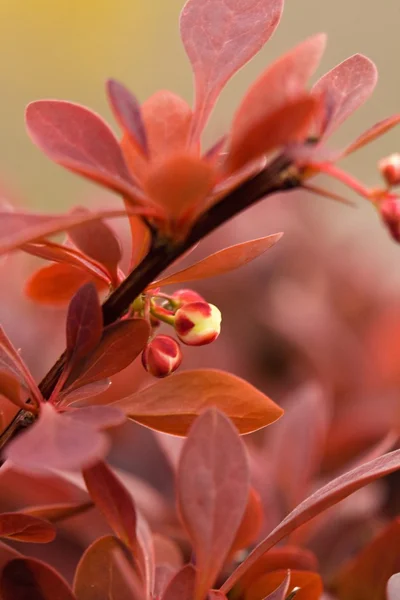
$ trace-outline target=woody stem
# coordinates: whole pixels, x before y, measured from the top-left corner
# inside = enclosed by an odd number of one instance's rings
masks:
[[[104,326],[114,323],[126,313],[132,303],[164,270],[203,238],[239,213],[265,197],[278,192],[292,189],[299,186],[301,182],[290,160],[285,155],[280,155],[268,165],[265,169],[230,192],[217,203],[213,205],[198,218],[187,237],[182,242],[176,243],[170,240],[158,239],[155,235],[149,252],[142,261],[107,299],[102,306]],[[63,371],[66,355],[63,353],[41,382],[39,388],[44,398],[49,399]],[[30,424],[30,420],[23,418],[26,411],[20,410],[0,436],[0,449],[22,428]]]

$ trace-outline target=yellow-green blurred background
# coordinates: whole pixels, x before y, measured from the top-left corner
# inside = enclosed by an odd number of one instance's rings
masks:
[[[107,118],[111,116],[105,100],[103,83],[110,76],[123,80],[142,100],[159,88],[170,88],[191,101],[192,85],[190,69],[179,39],[178,18],[184,0],[0,0],[0,77],[1,85],[0,140],[0,179],[5,187],[15,192],[31,207],[59,209],[80,200],[96,190],[93,186],[53,165],[33,147],[24,131],[24,108],[29,101],[42,98],[59,98],[78,102],[93,108]],[[329,35],[329,46],[321,68],[321,73],[355,52],[363,52],[376,61],[380,72],[379,87],[373,98],[343,129],[337,139],[343,142],[369,124],[400,108],[399,62],[400,58],[400,0],[383,0],[379,3],[371,0],[287,0],[283,19],[277,32],[261,53],[230,84],[223,95],[208,129],[209,140],[226,129],[235,106],[248,85],[272,59],[312,33],[325,30]],[[398,136],[393,133],[375,147],[352,159],[352,168],[370,184],[375,179],[375,157],[395,149]]]

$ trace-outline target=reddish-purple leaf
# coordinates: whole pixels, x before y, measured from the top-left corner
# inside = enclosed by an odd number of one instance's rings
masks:
[[[110,284],[110,275],[103,266],[93,261],[89,258],[73,248],[54,243],[46,240],[41,242],[24,244],[21,248],[21,250],[35,256],[59,263],[66,263],[84,270],[89,274],[102,280],[108,285]],[[101,221],[94,221],[91,223],[97,223]]]
[[[129,139],[144,156],[147,156],[148,151],[147,136],[141,113],[140,105],[136,98],[124,85],[113,79],[109,79],[106,84],[107,95],[114,115],[118,123]]]
[[[199,136],[222,89],[228,80],[261,49],[271,36],[278,24],[283,6],[283,0],[263,0],[262,2],[251,0],[188,0],[182,11],[180,20],[181,36],[185,49],[191,63],[194,74],[196,90],[194,139]]]
[[[312,89],[313,94],[324,96],[326,108],[326,112],[315,135],[328,136],[346,119],[370,97],[376,85],[378,76],[376,67],[370,59],[360,54],[356,54],[345,60],[319,79]]]
[[[75,245],[86,255],[90,257],[105,267],[115,280],[118,269],[118,265],[122,257],[121,247],[115,234],[111,228],[102,220],[97,220],[84,223],[75,227],[68,232],[69,236]],[[87,209],[80,208],[73,211],[74,212],[88,213]]]
[[[281,597],[283,590],[279,588],[288,578],[288,570],[285,569],[265,574],[257,580],[251,583],[244,596],[245,600],[268,600],[271,596],[272,598]],[[321,578],[318,574],[305,571],[290,571],[290,577],[289,592],[296,590],[296,595],[299,600],[320,600],[323,593],[323,586]]]
[[[32,558],[17,558],[7,563],[1,574],[0,583],[0,593],[2,600],[77,600],[67,583],[58,572],[47,564],[39,560]]]
[[[38,421],[7,445],[4,452],[5,457],[9,459],[21,470],[28,471],[41,471],[49,469],[78,470],[87,467],[96,462],[107,453],[109,445],[105,435],[86,424],[58,413],[50,403],[42,403]]]
[[[226,593],[255,562],[277,543],[296,529],[330,507],[334,505],[369,483],[400,469],[400,450],[396,450],[371,461],[333,480],[310,496],[295,508],[251,553],[248,557],[234,572],[223,585],[221,589]]]
[[[92,282],[88,282],[79,289],[72,299],[69,306],[66,323],[66,335],[67,353],[74,361],[78,361],[91,353],[98,345],[102,336],[103,324],[103,319],[101,307],[96,288]]]
[[[53,525],[49,522],[41,518],[19,512],[4,513],[0,514],[0,537],[2,537],[23,542],[46,543],[50,542],[55,539],[56,531]]]
[[[78,268],[70,264],[62,263],[57,263],[43,267],[34,273],[27,281],[25,285],[25,292],[28,297],[36,302],[43,304],[58,305],[63,305],[67,304],[78,290],[84,285],[90,282],[94,284],[99,292],[103,291],[109,288],[109,282],[105,281],[104,277],[100,279],[86,269]]]
[[[244,380],[226,372],[210,369],[199,369],[180,373],[164,379],[132,395],[117,401],[114,405],[122,409],[129,418],[153,429],[174,435],[185,436],[193,422],[206,408],[215,407],[225,413],[233,422],[242,434],[251,432],[271,424],[282,416],[283,410],[261,392]]]
[[[75,419],[82,423],[86,424],[89,426],[100,430],[118,426],[124,422],[126,418],[123,412],[114,406],[93,405],[77,408],[70,407],[66,412],[69,418]]]
[[[108,126],[99,115],[80,105],[65,101],[47,100],[40,100],[29,104],[26,110],[26,121],[28,132],[32,140],[50,159],[59,164],[121,194],[135,204],[143,203],[140,191],[135,185],[125,162],[119,143]]]
[[[84,553],[76,569],[73,587],[77,600],[98,600],[104,598],[105,590],[107,594],[107,598],[118,600],[140,600],[132,595],[132,589],[121,570],[117,560],[117,553],[121,552],[125,553],[126,549],[120,540],[112,536],[105,536],[95,541]],[[146,596],[143,589],[142,599],[145,600]]]
[[[102,219],[127,216],[127,209],[111,210],[102,209],[88,213],[52,214],[43,214],[23,212],[22,211],[16,212],[0,211],[0,255],[16,249],[25,244],[31,242],[35,242],[41,238],[53,235],[62,231],[70,230],[74,227],[81,224]],[[139,213],[144,214],[140,209],[129,208],[129,214]]]
[[[235,114],[232,125],[230,148],[227,158],[227,166],[231,171],[244,165],[240,148],[244,145],[247,151],[251,149],[247,161],[253,160],[263,153],[268,152],[280,145],[296,140],[316,108],[305,93],[305,86],[320,62],[326,43],[326,37],[323,33],[307,39],[280,58],[265,71],[255,82],[248,91]],[[296,129],[292,135],[285,125],[285,120],[290,119],[291,111],[296,119]],[[282,134],[278,125],[274,125],[274,120],[281,110],[288,112],[281,121]],[[269,133],[263,145],[264,130]]]
[[[196,569],[191,565],[186,565],[174,575],[166,587],[162,596],[161,595],[161,600],[193,600],[195,591]]]
[[[92,353],[79,367],[78,375],[68,389],[72,391],[76,389],[109,377],[121,371],[129,365],[140,354],[148,340],[150,333],[150,329],[148,323],[143,319],[126,319],[109,326],[104,329],[102,337],[98,346]]]
[[[278,241],[282,236],[281,232],[261,238],[245,242],[226,248],[211,255],[183,270],[161,279],[151,284],[148,289],[167,285],[191,281],[212,277],[223,274],[247,264],[261,255]]]
[[[168,584],[177,571],[177,567],[173,567],[169,564],[164,562],[158,563],[158,560],[156,564],[155,575],[155,579],[154,584],[153,595],[156,598],[162,598],[165,589]]]
[[[342,156],[346,156],[368,144],[387,132],[400,123],[400,114],[395,114],[377,123],[363,133],[343,151]]]
[[[12,548],[6,544],[0,541],[0,574],[4,568],[5,565],[11,560],[17,558],[23,557],[23,555],[19,552]]]
[[[392,575],[387,583],[386,593],[387,597],[387,600],[400,600],[400,573],[399,573]]]
[[[113,530],[122,541],[135,553],[137,544],[136,533],[136,511],[132,497],[116,475],[115,475],[105,462],[99,462],[84,471],[83,474],[88,491],[97,508],[102,512],[108,523]]]
[[[208,590],[213,584],[222,566],[231,547],[245,511],[249,492],[249,470],[245,448],[236,429],[226,416],[216,409],[212,408],[203,413],[195,422],[190,431],[181,455],[178,471],[177,488],[179,510],[185,526],[189,534],[196,557],[197,575],[195,600],[202,600]]]
[[[114,564],[122,579],[130,593],[129,600],[146,600],[151,596],[143,588],[143,584],[141,579],[134,569],[133,565],[129,561],[125,553],[120,549],[114,549],[113,554]]]

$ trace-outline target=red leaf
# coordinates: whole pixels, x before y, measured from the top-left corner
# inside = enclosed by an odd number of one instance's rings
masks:
[[[290,571],[290,578],[287,569],[266,574],[252,584],[246,592],[244,598],[246,600],[259,600],[264,597],[268,599],[272,596],[273,599],[277,591],[281,586],[285,587],[286,580],[289,593],[295,588],[299,588],[295,595],[297,600],[319,600],[323,592],[323,586],[321,578],[318,574],[305,571]],[[282,588],[279,593],[282,593]]]
[[[105,209],[86,213],[78,213],[57,215],[55,214],[40,214],[36,213],[0,211],[0,255],[16,249],[24,244],[37,241],[41,238],[53,235],[62,231],[70,230],[74,227],[81,224],[102,219],[125,216],[128,214],[126,209],[112,210],[103,210]],[[133,214],[137,211],[129,207],[129,213]],[[137,212],[144,213],[138,209]]]
[[[217,276],[228,272],[245,265],[258,257],[271,247],[282,237],[282,233],[278,233],[261,238],[245,242],[229,247],[217,252],[194,264],[185,269],[156,281],[149,286],[148,289],[167,285],[192,281]]]
[[[120,541],[112,536],[105,536],[95,541],[84,553],[76,569],[73,587],[74,591],[78,600],[98,600],[104,597],[104,592],[107,591],[108,598],[118,600],[140,600],[136,597],[132,598],[132,588],[122,572],[118,562],[116,553],[121,552],[125,553],[126,549]],[[144,591],[143,592],[142,599],[146,598]]]
[[[353,142],[346,148],[342,154],[342,156],[346,156],[368,144],[387,132],[400,123],[400,114],[396,114],[377,123],[370,128],[364,132]]]
[[[177,482],[178,506],[185,526],[189,534],[196,557],[197,575],[195,600],[202,600],[208,590],[213,584],[233,543],[245,511],[249,490],[249,470],[245,448],[235,428],[226,416],[215,409],[209,409],[198,418],[191,429],[180,458]]]
[[[76,503],[51,504],[40,506],[35,506],[22,509],[24,514],[45,519],[53,523],[59,522],[82,513],[93,507],[93,503],[90,501],[86,502]]]
[[[266,153],[277,146],[273,138],[265,140],[265,149],[261,150],[261,141],[262,137],[258,130],[270,129],[273,115],[289,107],[286,117],[290,117],[290,110],[295,116],[298,111],[301,117],[300,122],[305,120],[305,114],[316,107],[306,103],[310,100],[305,94],[305,86],[320,62],[325,47],[326,37],[323,33],[307,39],[280,58],[261,75],[251,87],[245,96],[235,114],[232,125],[231,143],[227,161],[231,170],[240,166],[236,155],[240,154],[239,148],[243,143],[247,148],[254,137],[258,143],[254,143],[252,154],[247,161],[253,160],[256,156],[255,149],[260,153]],[[284,128],[288,139],[284,140],[276,125],[273,131],[281,145],[297,138],[299,125],[293,138],[289,135],[291,130]],[[304,102],[304,108],[300,109]]]
[[[67,406],[75,402],[81,402],[95,396],[101,394],[107,390],[111,384],[111,381],[108,379],[104,379],[78,388],[75,390],[69,391],[68,389],[60,393],[57,398],[57,401],[59,405]]]
[[[100,430],[121,425],[125,420],[125,416],[122,411],[112,406],[92,405],[94,406],[87,406],[76,408],[68,408],[66,413],[69,418],[75,419],[82,423],[86,424],[91,427]]]
[[[135,552],[137,543],[136,536],[136,511],[132,497],[121,482],[108,466],[103,462],[99,462],[94,465],[83,472],[83,474],[88,491],[97,508],[102,512],[108,523],[113,530],[122,541]]]
[[[22,554],[4,543],[0,541],[0,574],[3,570],[5,565],[11,560],[15,558],[19,558],[23,556]]]
[[[400,598],[400,573],[391,576],[387,584],[387,600],[399,600]]]
[[[308,95],[303,96],[284,105],[271,113],[266,114],[264,119],[256,122],[247,129],[232,137],[232,144],[226,158],[225,167],[229,173],[248,167],[250,163],[280,147],[295,142],[302,142],[306,136],[313,119],[320,106],[318,100]]]
[[[377,68],[371,60],[360,54],[355,54],[338,65],[316,82],[311,91],[315,94],[324,96],[327,109],[324,119],[318,128],[316,134],[319,138],[320,135],[328,136],[346,119],[370,97],[376,85],[377,79]]]
[[[74,375],[73,383],[68,387],[69,392],[81,387],[105,379],[121,371],[129,365],[140,354],[148,340],[150,333],[149,325],[144,319],[127,319],[108,326],[104,329],[102,337],[98,346],[93,352],[79,367],[79,370]]]
[[[283,6],[283,0],[265,0],[261,3],[250,0],[189,0],[184,7],[180,19],[181,36],[185,49],[193,68],[196,90],[195,128],[193,132],[195,139],[199,136],[222,89],[230,78],[259,51],[272,35],[279,22]]]
[[[46,543],[50,542],[55,539],[56,531],[53,525],[44,519],[19,512],[4,513],[0,514],[0,536],[6,538],[23,542]]]
[[[66,582],[57,571],[42,561],[32,558],[17,558],[7,563],[2,572],[0,582],[0,591],[2,600],[76,600],[75,596]]]
[[[135,145],[136,149],[141,152],[146,157],[148,152],[147,136],[141,113],[140,105],[135,97],[125,86],[113,79],[109,79],[106,84],[107,93],[111,108],[118,123],[131,142]]]
[[[263,508],[260,496],[252,486],[250,489],[246,507],[242,520],[238,529],[233,543],[228,556],[234,557],[236,552],[249,546],[255,541],[261,529],[264,516]]]
[[[71,239],[75,245],[85,254],[106,267],[107,270],[115,280],[117,278],[118,265],[121,260],[122,256],[121,248],[118,240],[112,229],[102,220],[91,221],[75,227],[68,232]],[[77,213],[80,212],[85,213],[90,212],[85,209],[81,208],[72,211]]]
[[[186,565],[179,571],[174,576],[167,585],[161,598],[161,600],[193,600],[195,589],[196,569],[191,565]]]
[[[21,398],[20,390],[21,392],[20,384],[19,380],[13,375],[8,372],[4,371],[0,371],[0,396],[2,395],[15,405],[21,408],[26,408],[26,404]]]
[[[96,347],[100,341],[102,335],[103,325],[103,319],[101,307],[96,288],[92,282],[88,282],[79,289],[71,300],[68,310],[66,325],[66,334],[67,354],[76,362],[90,354]]]
[[[0,326],[0,367],[5,369],[7,372],[11,372],[20,382],[27,386],[36,401],[40,402],[42,398],[41,394],[30,372],[18,352],[10,341],[1,325]]]
[[[108,284],[102,280],[95,278],[86,271],[68,264],[59,263],[43,267],[34,273],[28,280],[25,285],[25,292],[30,299],[43,304],[63,305],[69,302],[71,298],[81,287],[89,282],[93,283],[98,291],[102,291],[108,288]]]
[[[272,423],[282,416],[283,410],[261,392],[242,379],[225,372],[211,369],[199,369],[180,373],[164,379],[132,395],[115,402],[114,405],[122,409],[129,418],[153,429],[176,435],[185,436],[194,420],[207,408],[216,407],[227,415],[233,422],[242,434],[254,431]]]
[[[304,548],[286,545],[285,547],[273,549],[263,555],[251,566],[246,571],[240,579],[237,585],[241,589],[246,589],[256,580],[268,572],[286,569],[313,571],[318,571],[318,562],[314,554],[310,551]]]
[[[277,588],[265,597],[264,600],[283,600],[286,598],[288,591],[291,576],[290,571],[288,571],[286,576]]]
[[[226,593],[258,559],[277,543],[296,529],[328,508],[339,502],[367,484],[381,477],[400,469],[400,450],[396,450],[369,462],[333,480],[310,496],[295,508],[251,553],[248,557],[235,571],[224,584],[221,589]]]
[[[334,580],[333,587],[338,598],[342,600],[385,600],[386,585],[389,578],[400,570],[399,542],[400,538],[400,519],[396,519],[384,529],[352,560],[342,569]]]
[[[41,242],[24,244],[21,248],[21,250],[35,256],[59,263],[66,263],[86,271],[96,279],[100,279],[108,285],[110,284],[110,275],[103,266],[93,261],[89,258],[81,254],[78,250],[45,240]]]
[[[50,403],[42,403],[39,418],[30,428],[11,441],[6,447],[4,453],[7,458],[17,465],[19,470],[29,471],[42,471],[47,469],[78,470],[94,463],[106,454],[108,450],[108,442],[105,435],[77,420],[58,413]]]
[[[131,257],[131,262],[129,270],[133,270],[133,268],[137,266],[148,252],[150,246],[151,236],[150,231],[143,219],[137,216],[133,216],[129,218],[129,223],[130,227],[132,244]]]
[[[83,106],[65,101],[47,100],[40,100],[29,104],[26,110],[26,121],[28,132],[32,140],[50,159],[61,165],[119,193],[130,200],[135,204],[143,202],[138,189],[135,185],[126,165],[119,143],[108,126],[101,117]]]

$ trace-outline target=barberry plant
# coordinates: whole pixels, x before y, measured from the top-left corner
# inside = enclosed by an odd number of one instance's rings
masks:
[[[105,89],[122,137],[118,140],[101,117],[79,104],[56,100],[33,101],[26,110],[27,130],[34,143],[54,162],[116,193],[124,205],[93,211],[78,206],[66,214],[40,214],[14,210],[8,204],[0,212],[0,253],[20,251],[49,261],[27,279],[24,292],[33,302],[67,307],[65,322],[65,351],[39,384],[4,330],[0,329],[0,394],[19,409],[0,434],[4,479],[13,470],[27,478],[51,478],[80,492],[79,500],[27,507],[0,515],[0,535],[6,539],[44,543],[54,540],[57,523],[96,508],[96,517],[109,527],[108,534],[87,541],[72,581],[68,582],[49,563],[24,555],[5,543],[0,543],[0,596],[5,599],[99,600],[112,597],[121,600],[253,600],[299,598],[318,600],[326,590],[340,599],[358,599],[399,598],[398,520],[392,522],[346,564],[328,576],[307,543],[324,528],[339,502],[370,483],[400,469],[400,449],[389,452],[397,443],[397,432],[392,432],[360,462],[354,458],[351,469],[321,486],[318,462],[323,454],[328,418],[323,401],[307,400],[283,417],[283,432],[267,447],[263,433],[246,444],[241,435],[261,430],[281,418],[284,410],[250,383],[234,375],[214,369],[196,369],[172,374],[184,363],[185,347],[212,344],[221,332],[221,311],[186,283],[224,274],[255,260],[280,240],[280,233],[244,242],[221,250],[179,271],[175,263],[211,232],[243,210],[273,194],[301,188],[340,202],[346,199],[310,182],[321,173],[338,180],[374,205],[394,239],[400,240],[400,199],[393,190],[400,182],[399,158],[396,153],[378,162],[383,184],[370,189],[336,165],[342,158],[370,143],[400,122],[400,113],[375,124],[342,150],[330,149],[327,138],[372,95],[378,77],[374,63],[363,55],[353,55],[308,87],[324,51],[327,37],[321,33],[305,40],[267,68],[245,94],[234,115],[230,131],[204,151],[200,137],[223,87],[268,41],[279,23],[284,0],[188,0],[180,17],[181,38],[195,75],[194,108],[170,91],[159,91],[141,105],[125,85],[110,79]],[[152,438],[175,474],[175,509],[154,514],[128,481],[104,462],[111,445],[110,432],[128,419],[155,432]],[[161,380],[144,387],[132,380],[130,393],[106,396],[115,376],[137,360],[150,375]],[[131,236],[129,258],[108,219],[128,218]],[[283,517],[267,532],[262,523],[274,513]],[[164,506],[157,490],[147,491],[159,509]],[[179,287],[170,294],[163,289],[171,284]],[[62,242],[51,239],[57,233],[65,233]],[[176,271],[163,274],[172,265]]]

